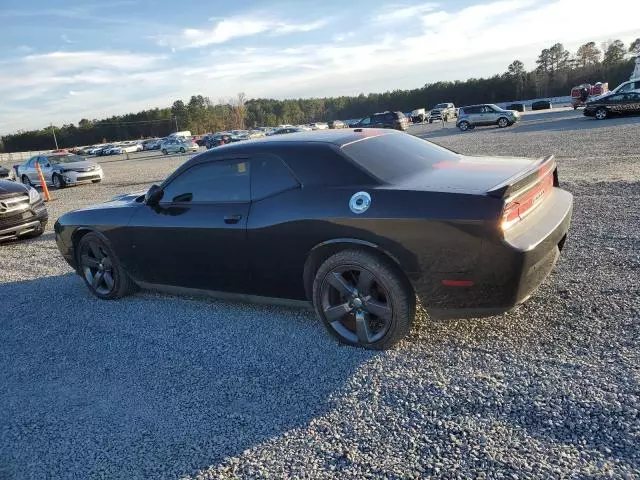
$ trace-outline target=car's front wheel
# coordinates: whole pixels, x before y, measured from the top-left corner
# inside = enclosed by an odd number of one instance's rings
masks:
[[[124,270],[111,248],[102,237],[95,233],[88,233],[80,240],[77,250],[79,271],[90,291],[99,298],[107,300],[120,298],[134,292],[137,288],[135,283]]]
[[[598,108],[595,112],[595,118],[598,120],[603,120],[607,118],[608,114],[607,110],[605,108],[601,107],[602,108]]]
[[[470,124],[466,121],[462,121],[458,124],[458,128],[462,131],[466,131],[470,128]]]
[[[360,250],[345,250],[331,256],[321,265],[316,274],[313,286],[313,303],[316,311],[330,334],[341,342],[349,345],[378,350],[389,348],[407,335],[412,327],[415,315],[415,296],[407,280],[389,263],[373,254]]]
[[[57,189],[61,189],[65,187],[66,185],[63,178],[58,174],[54,174],[52,178],[52,182],[54,187]]]
[[[498,119],[497,124],[499,128],[504,128],[508,126],[509,124],[508,118],[502,117]]]
[[[165,155],[169,154],[167,153],[169,152],[165,149],[162,149],[162,153]]]
[[[184,147],[180,147],[180,150],[179,150],[181,154],[184,154],[185,153],[185,149]]]

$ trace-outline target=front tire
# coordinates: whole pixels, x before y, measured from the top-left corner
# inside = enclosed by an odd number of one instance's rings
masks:
[[[167,153],[169,152],[165,149],[162,149],[162,153],[165,155],[169,154]]]
[[[58,174],[54,174],[52,178],[52,182],[54,187],[57,189],[61,189],[65,187],[66,185],[63,178]]]
[[[181,154],[184,154],[185,153],[185,149],[182,147],[180,147],[180,150],[179,150]]]
[[[383,350],[392,346],[407,335],[412,327],[415,315],[415,295],[408,282],[391,263],[372,254],[361,250],[345,250],[331,256],[321,265],[316,274],[313,285],[313,303],[317,313],[330,334],[340,342],[348,345],[375,350]]]
[[[135,283],[124,270],[114,252],[102,237],[95,233],[88,233],[80,240],[77,250],[77,262],[79,272],[90,291],[97,297],[104,300],[118,299],[134,292],[137,288]]]
[[[469,122],[463,121],[459,123],[458,127],[461,131],[465,131],[469,130],[470,126]]]
[[[509,124],[508,118],[502,117],[498,119],[497,124],[499,128],[504,128],[508,126]]]
[[[608,111],[605,108],[601,107],[595,111],[595,118],[598,120],[602,120],[606,119],[608,115]]]

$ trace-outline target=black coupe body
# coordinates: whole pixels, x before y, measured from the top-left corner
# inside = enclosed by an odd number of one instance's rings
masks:
[[[226,145],[193,157],[148,193],[122,196],[109,202],[62,215],[55,226],[57,244],[64,258],[78,271],[94,294],[105,299],[120,297],[138,287],[171,286],[285,298],[310,300],[331,333],[345,343],[383,349],[406,335],[413,323],[416,294],[432,316],[467,317],[505,312],[528,298],[553,268],[566,237],[572,210],[572,195],[559,188],[555,159],[466,157],[407,134],[389,130],[360,129],[305,132]]]

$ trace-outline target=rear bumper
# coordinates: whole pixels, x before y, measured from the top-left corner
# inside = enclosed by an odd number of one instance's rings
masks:
[[[506,312],[527,300],[547,277],[555,266],[565,242],[571,221],[573,198],[569,192],[556,188],[547,202],[518,225],[513,227],[502,241],[486,240],[474,272],[447,275],[433,280],[430,292],[418,292],[429,313],[436,318],[464,318],[494,315]],[[461,280],[473,283],[468,286],[445,286],[442,281],[446,280]]]

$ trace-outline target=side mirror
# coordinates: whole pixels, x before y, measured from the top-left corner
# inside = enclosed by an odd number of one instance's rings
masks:
[[[145,195],[145,203],[148,205],[153,206],[158,204],[162,198],[164,194],[164,192],[160,186],[153,184],[149,189]]]

